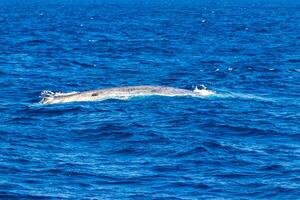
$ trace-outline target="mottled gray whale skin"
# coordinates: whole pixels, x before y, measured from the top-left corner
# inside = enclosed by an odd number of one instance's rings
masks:
[[[170,96],[168,97],[177,96],[193,96],[195,97],[208,96],[216,93],[210,90],[205,89],[199,89],[197,88],[193,90],[189,90],[170,87],[156,86],[130,86],[128,87],[119,87],[104,89],[94,90],[82,92],[62,93],[51,93],[43,97],[43,99],[39,102],[42,104],[52,104],[72,102],[93,101],[99,101],[109,99],[127,99],[132,97],[143,96],[157,95],[162,96]]]

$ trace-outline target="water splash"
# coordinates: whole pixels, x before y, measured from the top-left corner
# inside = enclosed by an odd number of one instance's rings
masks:
[[[212,90],[208,90],[207,87],[202,84],[201,86],[200,84],[200,90],[197,85],[195,87],[193,91],[196,93],[197,93],[202,96],[207,96],[216,94],[216,92]]]

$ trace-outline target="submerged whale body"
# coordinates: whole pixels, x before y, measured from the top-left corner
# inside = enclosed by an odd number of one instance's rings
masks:
[[[150,96],[154,95],[174,97],[172,96],[190,96],[195,97],[208,96],[216,93],[214,91],[208,90],[204,87],[203,89],[198,89],[197,87],[193,90],[189,90],[170,87],[156,86],[131,86],[129,87],[120,87],[104,89],[94,90],[82,92],[61,93],[45,92],[43,99],[39,102],[42,104],[51,104],[72,102],[91,101],[99,101],[109,99],[128,99],[133,97],[144,96]]]

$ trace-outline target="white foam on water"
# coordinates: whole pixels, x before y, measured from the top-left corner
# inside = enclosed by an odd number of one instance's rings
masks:
[[[216,92],[212,90],[208,90],[206,86],[202,85],[201,84],[201,89],[200,89],[196,86],[194,90],[192,90],[196,93],[197,93],[202,96],[208,96],[216,94]]]

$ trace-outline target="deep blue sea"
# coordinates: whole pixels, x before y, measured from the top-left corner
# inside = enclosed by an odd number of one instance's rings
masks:
[[[186,199],[300,199],[300,6],[292,3],[264,1],[259,3],[243,1],[242,3],[174,0],[170,1],[79,1],[2,1],[0,3],[0,199]],[[135,98],[127,100],[113,100],[45,105],[38,104],[42,91],[64,92],[83,91],[104,88],[141,85],[168,86],[186,89],[192,89],[203,84],[209,89],[216,91],[218,95],[205,98],[152,96]]]

